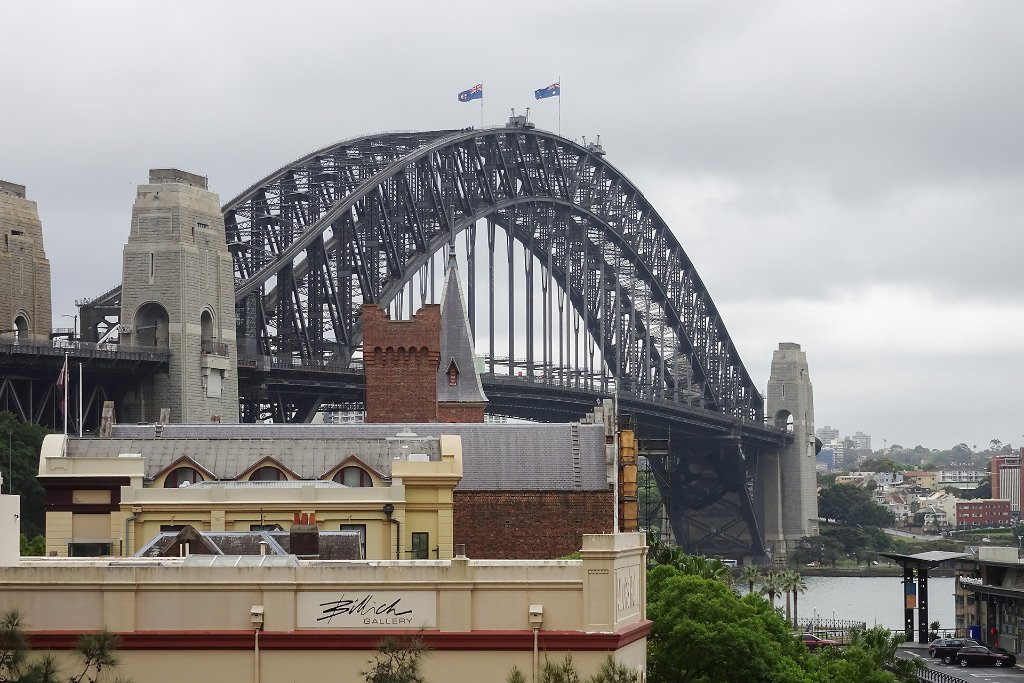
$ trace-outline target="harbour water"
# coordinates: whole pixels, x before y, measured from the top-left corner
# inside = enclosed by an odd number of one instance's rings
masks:
[[[841,619],[866,622],[867,626],[881,625],[891,630],[902,630],[904,625],[902,577],[836,577],[806,576],[807,591],[798,597],[799,622],[804,625],[816,612],[820,619]],[[954,629],[954,579],[950,577],[929,578],[929,622],[939,621],[942,629]],[[785,595],[776,598],[776,605],[785,608]]]

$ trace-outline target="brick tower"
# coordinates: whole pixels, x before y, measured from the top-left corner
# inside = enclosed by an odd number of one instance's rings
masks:
[[[476,368],[472,339],[458,275],[455,253],[451,250],[441,304],[426,304],[407,321],[391,321],[385,311],[375,305],[367,304],[362,307],[363,352],[364,356],[366,423],[482,422],[487,400]]]
[[[133,207],[130,237],[124,249],[123,264],[120,341],[122,345],[167,348],[170,352],[169,370],[147,379],[124,403],[122,421],[156,421],[161,408],[170,408],[170,422],[238,422],[238,397],[236,359],[233,270],[231,256],[226,246],[223,220],[218,195],[207,190],[207,178],[175,169],[150,170],[149,183],[139,186]]]
[[[3,293],[0,300],[0,340],[8,342],[16,340],[23,342],[47,342],[52,329],[50,266],[45,254],[42,235],[42,228],[36,203],[27,199],[25,186],[0,180],[0,289]]]

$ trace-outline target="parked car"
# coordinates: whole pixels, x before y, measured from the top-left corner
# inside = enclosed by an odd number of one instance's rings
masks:
[[[952,664],[958,651],[962,648],[970,646],[976,646],[980,644],[977,641],[966,638],[942,638],[932,641],[929,645],[928,650],[930,656],[940,659],[944,664]]]
[[[1007,652],[994,650],[982,645],[972,645],[960,649],[955,656],[957,661],[961,667],[966,667],[970,665],[993,665],[998,667],[1007,666],[1013,666],[1016,662],[1015,656]]]
[[[810,650],[814,650],[825,647],[835,647],[839,644],[833,640],[821,638],[810,633],[801,633],[800,638],[805,645]]]

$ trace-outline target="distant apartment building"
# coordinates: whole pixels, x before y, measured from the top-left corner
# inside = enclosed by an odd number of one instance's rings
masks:
[[[864,450],[871,451],[871,436],[859,431],[849,438],[853,441],[855,450]]]
[[[992,498],[1003,498],[1011,501],[1011,508],[1014,513],[1020,513],[1021,491],[1021,458],[1017,455],[1000,455],[992,458],[990,465],[992,489]]]
[[[919,508],[918,512],[923,514],[923,525],[926,527],[933,527],[940,530],[948,525],[948,516],[944,510],[933,506]]]
[[[866,480],[874,481],[879,488],[885,489],[903,483],[903,472],[865,472],[853,471],[850,475],[864,478]]]
[[[929,507],[942,512],[945,516],[947,520],[955,520],[956,516],[956,506],[961,500],[950,494],[943,491],[938,491],[926,496],[918,497],[918,503],[922,509]]]
[[[903,473],[904,482],[916,486],[926,489],[935,490],[938,476],[935,472],[921,471],[907,471]],[[992,493],[995,497],[995,492]]]
[[[960,501],[956,503],[956,524],[958,529],[964,529],[976,527],[989,527],[1009,524],[1012,520],[1011,505],[1010,500],[1000,499],[980,499],[976,500]]]
[[[957,488],[971,490],[977,488],[982,479],[986,476],[986,472],[974,469],[944,469],[938,471],[938,478],[936,484],[937,488],[944,488],[950,486]]]
[[[896,521],[904,520],[911,516],[912,514],[908,499],[905,495],[898,493],[892,493],[876,492],[873,498],[875,503],[888,510],[893,514]]]
[[[827,425],[816,429],[816,437],[825,445],[829,444],[840,439],[839,429]]]
[[[824,446],[830,449],[834,453],[833,461],[835,469],[842,468],[846,458],[846,451],[845,442],[841,439],[837,438],[823,444]]]

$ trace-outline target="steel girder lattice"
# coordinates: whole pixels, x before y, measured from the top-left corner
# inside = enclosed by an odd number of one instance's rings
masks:
[[[759,424],[763,421],[763,401],[742,363],[715,306],[688,257],[662,219],[633,184],[604,159],[601,151],[530,127],[384,134],[356,138],[318,151],[275,172],[224,206],[226,233],[234,258],[240,355],[270,356],[280,366],[347,367],[360,343],[359,308],[364,302],[390,306],[438,251],[465,230],[475,239],[478,222],[486,222],[493,300],[496,228],[526,252],[527,310],[531,312],[535,297],[548,313],[569,303],[585,336],[582,358],[568,354],[575,371],[557,380],[608,392],[611,385],[644,401],[683,403]],[[510,344],[509,375],[519,366],[532,377],[555,380],[553,330],[544,330],[540,358],[535,358],[530,327],[525,359],[516,360]],[[294,419],[297,406],[262,406],[266,414],[246,416]],[[542,295],[533,296],[534,265],[538,266]],[[471,323],[475,317],[470,279]],[[490,371],[496,364],[491,341]]]

